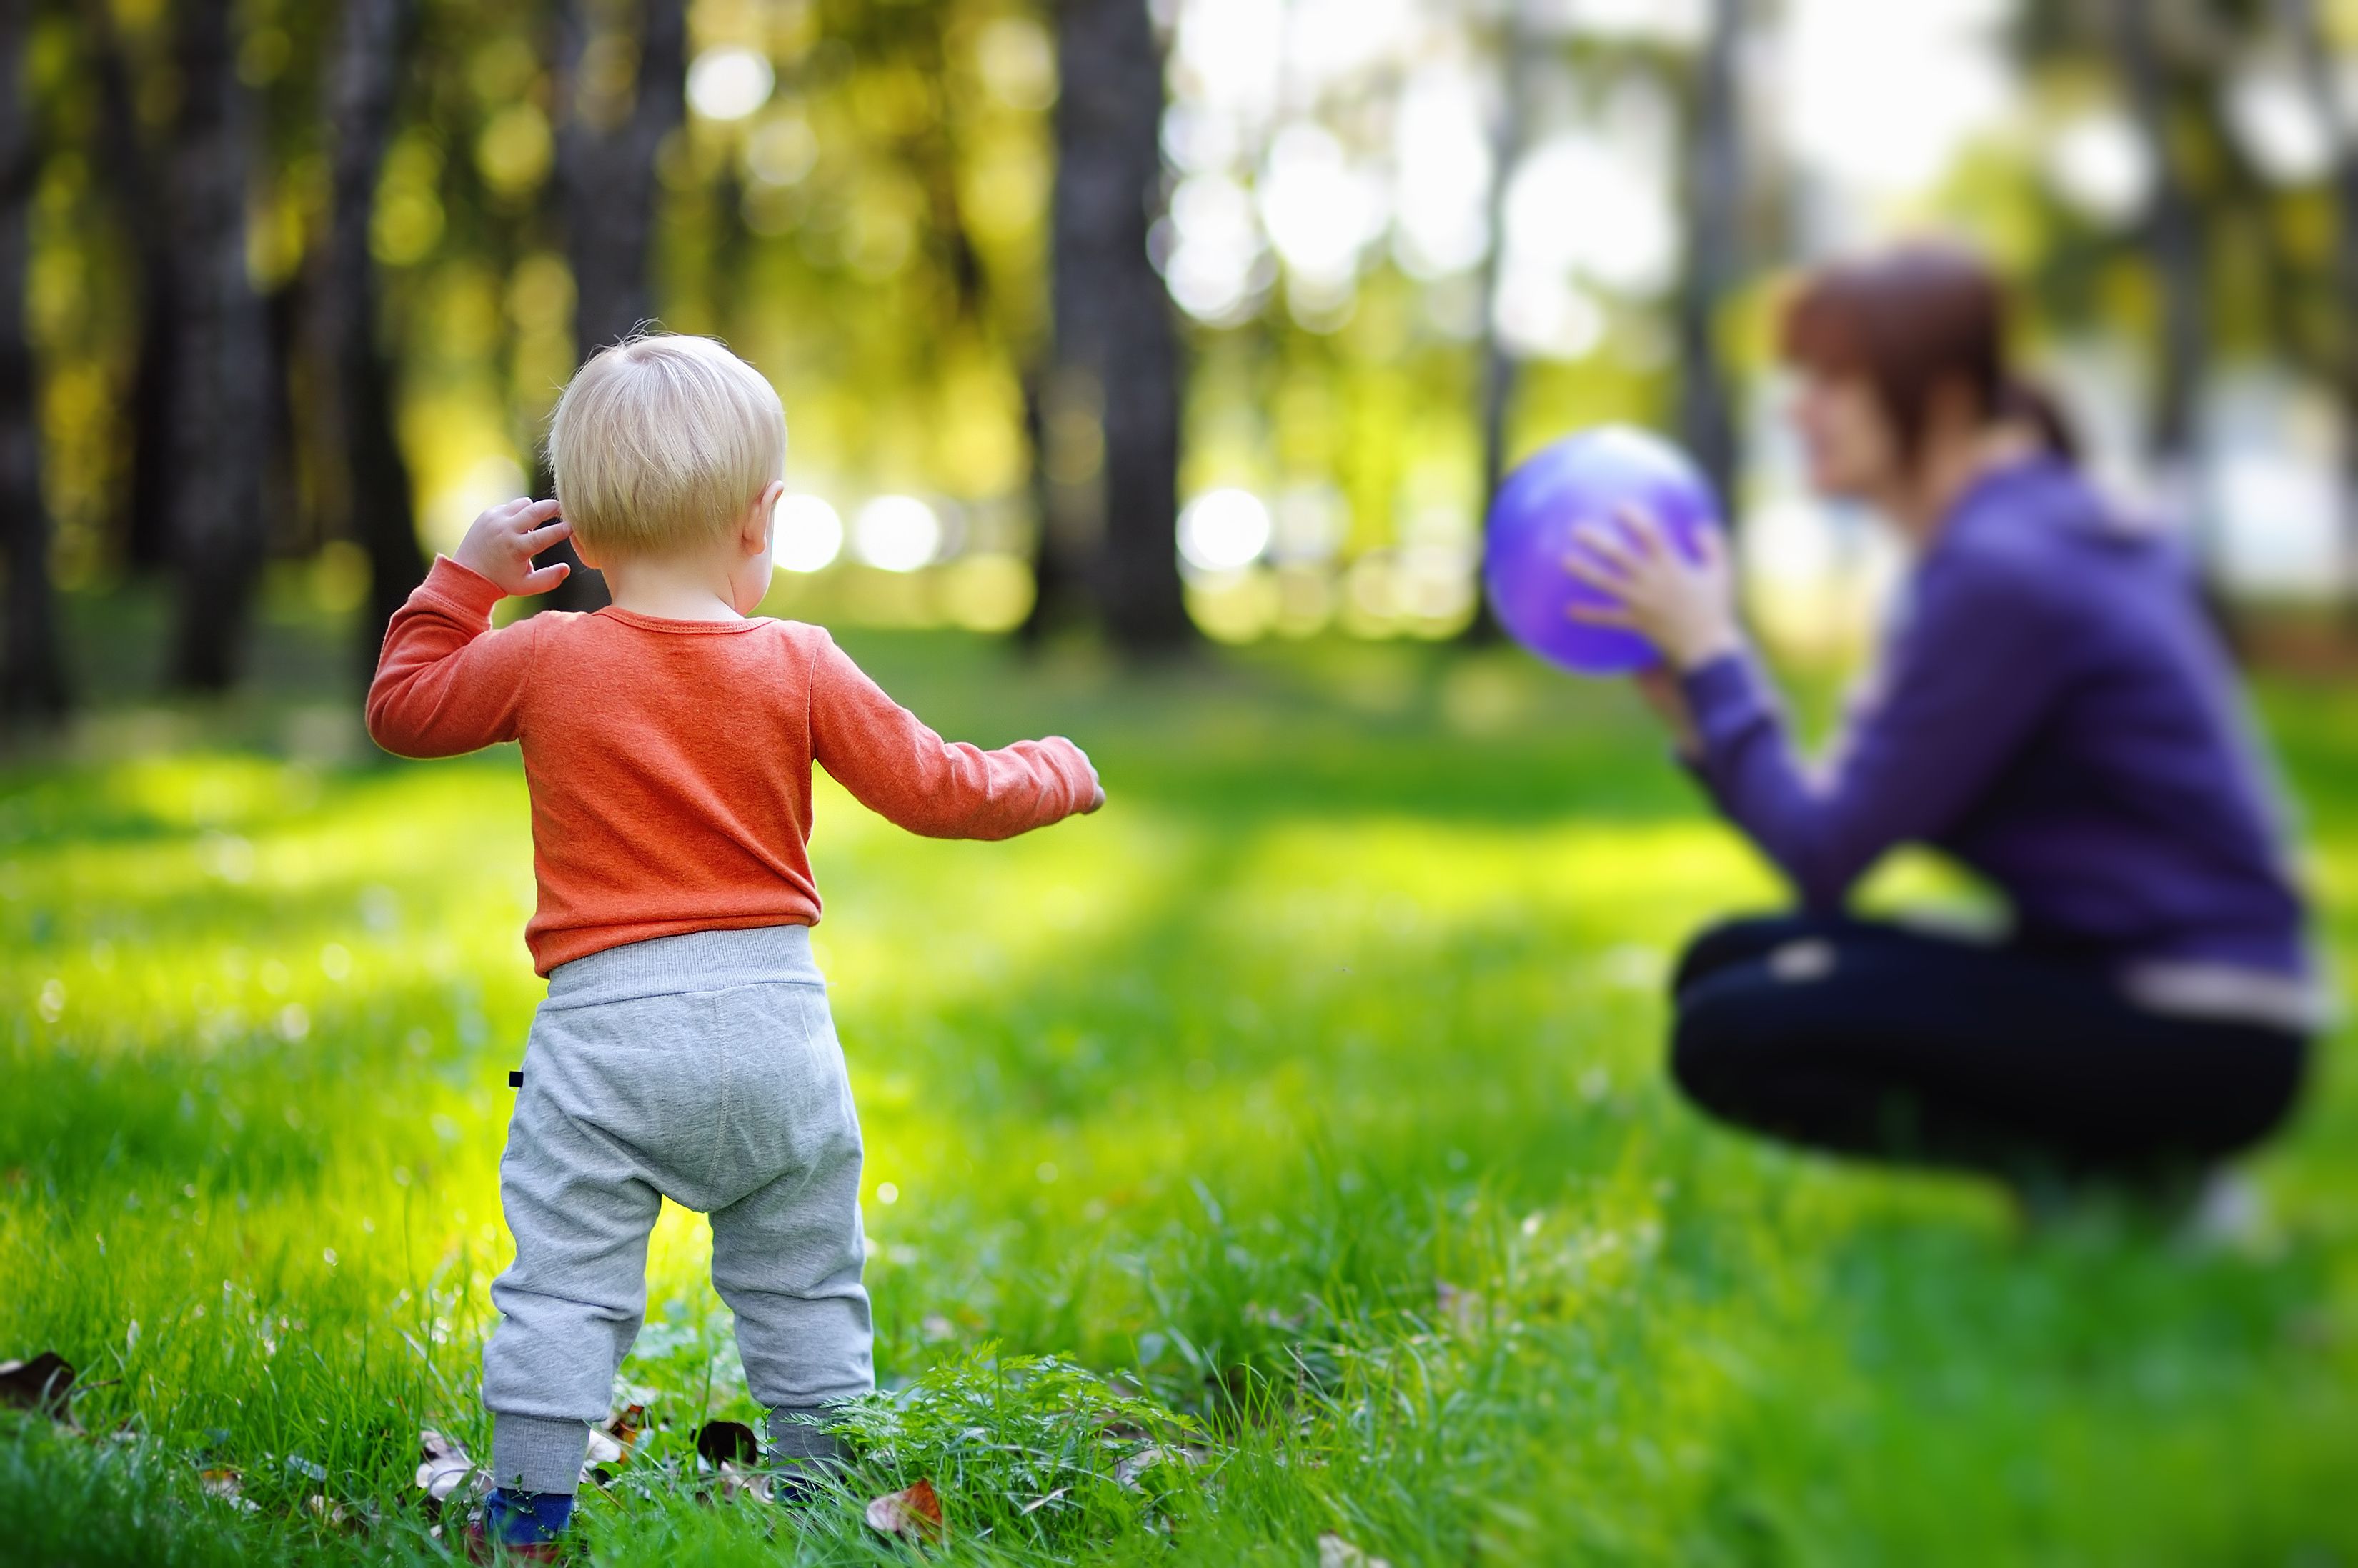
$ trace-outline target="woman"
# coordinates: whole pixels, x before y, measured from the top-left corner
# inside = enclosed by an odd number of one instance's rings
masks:
[[[1980,262],[1954,250],[1918,246],[1823,271],[1805,285],[1785,320],[1784,352],[1801,377],[1792,414],[1820,493],[1872,506],[1903,534],[1915,560],[1880,676],[1822,770],[1799,767],[1764,674],[1743,643],[1725,559],[1691,562],[1642,516],[1622,535],[1591,531],[1602,562],[1579,569],[1619,600],[1593,618],[1642,631],[1667,659],[1639,682],[1721,810],[1783,871],[1799,894],[1799,913],[1721,925],[1693,942],[1675,975],[1674,1076],[1699,1107],[1740,1125],[1837,1152],[1987,1170],[2034,1187],[2090,1179],[2174,1182],[2264,1138],[2294,1105],[2320,1009],[2304,950],[2302,905],[2229,669],[2179,553],[2123,518],[2078,472],[2062,423],[2006,373],[2002,290]],[[1995,883],[2013,907],[2010,937],[1980,945],[1844,916],[1844,896],[1887,849],[1910,841],[1934,845]]]

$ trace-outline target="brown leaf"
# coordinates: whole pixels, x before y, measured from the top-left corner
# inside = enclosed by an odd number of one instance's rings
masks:
[[[627,1457],[646,1428],[645,1407],[643,1403],[632,1403],[616,1412],[603,1426],[602,1431],[618,1444]]]
[[[940,1541],[945,1536],[944,1515],[939,1498],[930,1479],[921,1479],[906,1489],[873,1498],[866,1507],[865,1517],[869,1526],[882,1533],[928,1541]]]
[[[66,1417],[70,1391],[76,1377],[75,1369],[53,1351],[46,1351],[29,1359],[0,1362],[0,1403],[39,1411],[59,1419]]]
[[[603,1466],[619,1465],[628,1461],[644,1427],[643,1404],[631,1404],[589,1433],[581,1477],[584,1483],[603,1487],[611,1483],[611,1474]]]
[[[752,1429],[745,1423],[732,1421],[714,1421],[699,1428],[695,1436],[694,1445],[700,1459],[717,1467],[726,1463],[748,1466],[758,1462],[759,1444]]]
[[[206,1497],[227,1503],[243,1511],[258,1511],[257,1505],[243,1497],[241,1473],[233,1467],[219,1466],[200,1471],[200,1488]]]

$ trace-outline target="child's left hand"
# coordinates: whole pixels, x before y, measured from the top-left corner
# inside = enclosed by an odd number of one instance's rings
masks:
[[[489,508],[474,521],[454,556],[458,563],[481,575],[512,597],[537,595],[556,588],[570,572],[563,561],[535,569],[532,558],[570,535],[570,524],[557,518],[558,503],[555,499],[537,501],[520,498]]]

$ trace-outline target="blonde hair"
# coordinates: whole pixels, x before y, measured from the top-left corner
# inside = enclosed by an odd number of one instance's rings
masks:
[[[693,336],[638,332],[594,354],[566,386],[551,416],[547,446],[562,514],[593,553],[625,557],[666,554],[723,537],[768,484],[783,476],[787,431],[779,397],[763,375],[715,340]]]

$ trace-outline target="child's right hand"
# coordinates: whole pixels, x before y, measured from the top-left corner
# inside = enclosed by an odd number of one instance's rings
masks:
[[[486,509],[470,527],[454,557],[458,563],[489,580],[511,597],[537,595],[554,589],[569,574],[569,567],[563,561],[535,569],[532,558],[570,535],[570,524],[557,518],[557,501],[520,498]]]
[[[1079,753],[1084,763],[1090,772],[1093,788],[1093,796],[1089,804],[1081,809],[1081,815],[1094,813],[1106,804],[1107,795],[1095,763],[1081,749],[1075,745],[1073,749]],[[1073,744],[1066,739],[1065,744]]]

